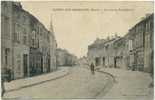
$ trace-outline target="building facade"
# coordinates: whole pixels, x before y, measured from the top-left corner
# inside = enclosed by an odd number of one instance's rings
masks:
[[[97,66],[110,67],[117,67],[116,64],[116,55],[115,53],[116,51],[114,47],[114,43],[119,39],[120,39],[120,37],[116,35],[114,37],[110,39],[111,38],[103,39],[98,39],[92,44],[88,46],[88,53],[87,53],[89,61],[91,62],[89,63],[93,63]]]
[[[154,53],[154,14],[150,14],[152,15],[147,16],[145,20],[146,29],[145,34],[144,49],[144,71],[150,72],[153,73],[154,55],[153,57]]]
[[[109,40],[110,39],[101,39],[97,40],[92,44],[88,46],[88,57],[90,62],[94,62],[96,66],[97,66],[101,65],[106,67],[106,66],[110,67],[127,69],[143,71],[149,72],[153,73],[153,58],[154,60],[153,53],[153,43],[154,29],[153,31],[154,23],[153,25],[154,19],[154,14],[149,14],[130,29],[127,34],[123,37],[114,38]]]
[[[153,14],[147,14],[144,18],[133,27],[130,29],[128,35],[129,33],[129,38],[131,42],[132,48],[130,51],[130,59],[134,59],[131,63],[130,61],[130,65],[133,66],[134,70],[143,70],[147,72],[150,72],[153,67],[153,36],[154,32],[153,28],[154,26],[153,24],[154,20],[153,22],[154,18],[153,20]]]
[[[130,58],[130,68],[131,66],[133,70],[142,70],[148,72],[150,72],[153,66],[153,36],[154,32],[153,27],[154,27],[153,22],[154,18],[153,20],[153,14],[147,14],[145,18],[144,18],[134,26],[130,29],[126,37],[127,37],[127,39],[130,44],[129,56]]]
[[[1,44],[2,50],[1,49],[2,58],[2,74],[8,74],[6,70],[10,70],[11,74],[11,78],[14,79],[32,76],[47,72],[49,72],[53,70],[56,64],[53,63],[53,62],[57,63],[54,61],[52,62],[53,58],[56,58],[51,55],[51,49],[56,51],[56,46],[52,44],[56,44],[55,38],[51,38],[54,34],[46,29],[42,23],[38,20],[31,14],[23,9],[20,3],[19,2],[3,1],[1,5],[1,13],[2,21],[1,19],[2,39],[1,38],[2,46]]]
[[[127,65],[128,67],[127,63],[128,59],[127,58],[127,50],[126,41],[124,37],[122,37],[120,38],[113,43],[113,47],[115,55],[114,53],[114,67],[116,68],[127,69]]]
[[[58,48],[56,51],[56,62],[57,66],[73,66],[77,64],[77,57],[72,54],[70,54],[67,50]]]

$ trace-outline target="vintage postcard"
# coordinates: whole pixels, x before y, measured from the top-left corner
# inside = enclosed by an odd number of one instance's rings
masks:
[[[93,99],[116,100],[154,100],[154,1],[45,1],[41,1],[1,1],[1,98],[5,100],[26,100],[39,99],[43,100],[58,99]]]

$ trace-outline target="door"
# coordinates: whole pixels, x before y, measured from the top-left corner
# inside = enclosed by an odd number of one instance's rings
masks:
[[[41,56],[41,67],[40,65],[41,69],[41,73],[43,73],[44,72],[43,67],[43,56]]]
[[[95,59],[95,65],[98,66],[100,65],[100,59],[101,58],[97,57]]]
[[[117,57],[114,57],[114,68],[117,68]]]
[[[103,66],[105,66],[105,57],[103,57],[102,61],[103,59]]]
[[[28,56],[29,55],[25,54],[23,56],[23,68],[24,66],[23,71],[24,69],[23,73],[24,71],[24,77],[28,76]]]
[[[50,72],[50,59],[48,57],[48,61],[47,59],[48,62],[48,65],[47,72]]]

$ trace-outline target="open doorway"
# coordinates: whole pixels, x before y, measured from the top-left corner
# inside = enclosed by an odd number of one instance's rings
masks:
[[[100,57],[96,57],[95,60],[95,65],[98,66],[99,66],[101,61],[100,62]]]
[[[105,66],[105,57],[103,57],[102,60],[103,64],[102,62],[102,65]]]
[[[23,68],[24,66],[23,71],[24,69],[23,73],[24,71],[24,77],[27,77],[28,75],[28,56],[29,55],[25,54],[23,56]]]

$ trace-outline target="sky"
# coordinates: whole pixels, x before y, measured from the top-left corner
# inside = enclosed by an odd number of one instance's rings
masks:
[[[120,2],[122,1],[116,2],[112,1],[100,2],[96,2],[94,1],[90,2],[84,1],[86,2],[79,2],[77,1],[73,2],[67,1],[69,2],[57,1],[22,1],[21,3],[24,9],[34,15],[38,20],[44,24],[47,29],[49,29],[51,21],[52,21],[54,32],[57,42],[59,48],[65,49],[69,51],[70,53],[74,54],[78,57],[86,56],[88,48],[88,46],[96,40],[96,38],[104,39],[109,36],[111,37],[112,36],[117,33],[120,37],[126,34],[130,28],[131,28],[144,17],[148,13],[153,13],[153,2],[140,1],[136,2],[132,1],[133,2]]]

